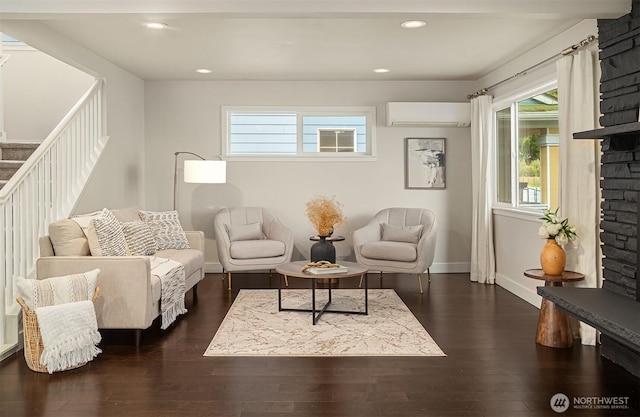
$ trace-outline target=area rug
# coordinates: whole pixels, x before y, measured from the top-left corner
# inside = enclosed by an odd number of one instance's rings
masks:
[[[389,289],[370,289],[368,315],[326,313],[322,315],[316,325],[312,325],[311,312],[278,311],[277,290],[241,290],[203,356],[446,356],[394,291]],[[364,310],[364,290],[339,289],[332,291],[332,303],[329,309],[340,310]],[[311,290],[296,290],[282,291],[282,308],[311,308]],[[324,305],[328,296],[328,290],[317,290],[317,305]]]

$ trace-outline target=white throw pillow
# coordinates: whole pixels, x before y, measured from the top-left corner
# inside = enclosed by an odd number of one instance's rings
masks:
[[[226,226],[230,241],[255,240],[261,240],[266,238],[262,230],[262,224],[258,222],[244,225],[235,225],[227,224]]]
[[[190,249],[188,241],[180,223],[177,211],[156,212],[140,210],[140,218],[147,223],[151,229],[154,239],[156,242],[158,251],[168,249]]]
[[[30,309],[79,301],[91,300],[94,294],[100,269],[96,269],[83,273],[49,278],[40,280],[33,279],[19,278],[16,283],[18,291],[18,295],[22,298]]]
[[[381,223],[382,231],[382,240],[387,241],[391,241],[412,243],[416,244],[419,240],[423,229],[423,225],[407,226],[398,226],[392,225],[385,223]]]
[[[122,223],[122,228],[130,254],[136,256],[146,256],[153,255],[157,250],[157,245],[153,236],[151,229],[148,224],[143,221],[131,221]]]

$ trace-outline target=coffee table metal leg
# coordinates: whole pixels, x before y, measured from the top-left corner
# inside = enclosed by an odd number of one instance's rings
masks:
[[[365,294],[365,315],[368,315],[368,280],[365,279],[365,285],[364,290]],[[364,277],[364,274],[363,275]]]
[[[312,278],[312,324],[315,325],[317,320],[316,319],[316,280]]]
[[[279,277],[278,280],[278,311],[282,311],[282,300],[281,296],[282,282],[282,277]],[[286,280],[286,275],[285,278]]]

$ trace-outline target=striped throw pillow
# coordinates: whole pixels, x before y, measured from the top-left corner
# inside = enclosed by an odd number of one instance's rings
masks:
[[[91,300],[94,294],[100,269],[95,269],[84,273],[53,277],[42,280],[19,278],[16,282],[18,294],[25,302],[30,309],[79,301]]]
[[[143,221],[122,222],[122,227],[130,254],[137,256],[146,256],[153,255],[157,249],[157,245],[154,239],[151,229],[148,224]]]
[[[120,223],[110,210],[104,208],[101,217],[92,220],[92,226],[95,230],[96,235],[100,251],[100,256],[126,256],[129,254],[126,240]]]

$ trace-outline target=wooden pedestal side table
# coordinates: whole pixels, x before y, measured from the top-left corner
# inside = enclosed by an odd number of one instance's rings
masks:
[[[562,311],[552,302],[544,298],[541,305],[538,323],[536,339],[537,343],[545,346],[557,348],[567,348],[573,346],[573,337],[566,314]],[[545,281],[545,287],[562,287],[564,282],[576,282],[584,279],[584,275],[580,273],[572,271],[564,271],[559,275],[548,275],[544,273],[542,269],[528,269],[523,273],[527,277]]]

